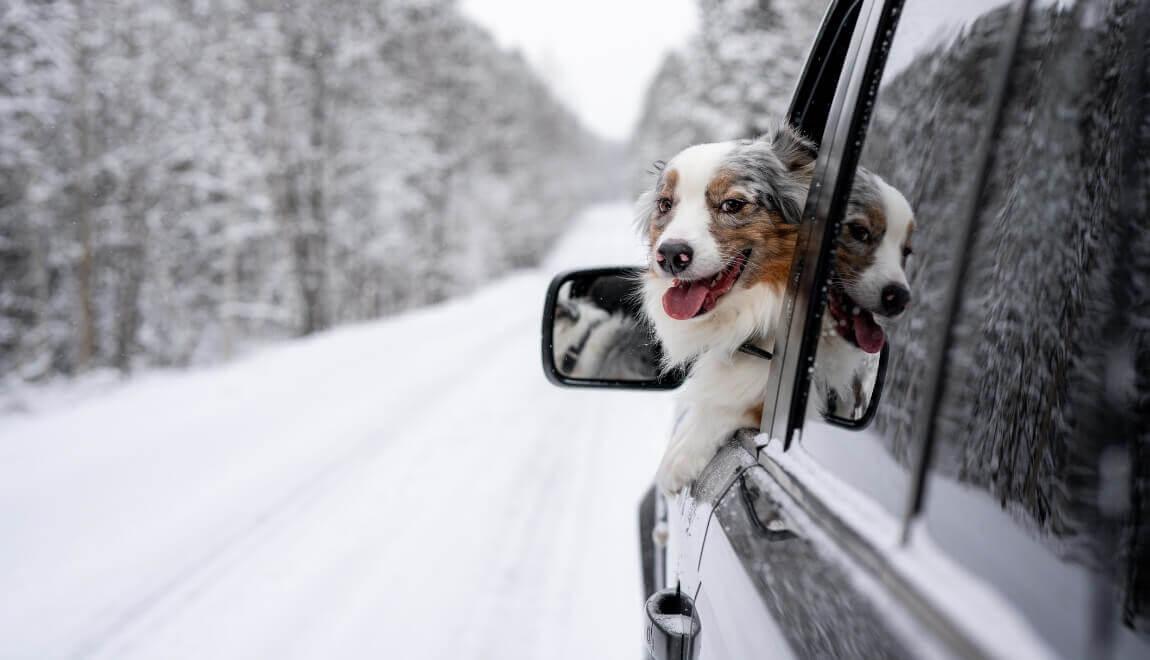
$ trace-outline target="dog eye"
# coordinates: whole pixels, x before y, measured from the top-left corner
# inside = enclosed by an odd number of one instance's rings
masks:
[[[769,193],[765,195],[765,200],[768,210],[776,211],[780,208],[775,197]]]
[[[667,213],[671,210],[672,206],[672,201],[669,199],[664,197],[657,200],[657,206],[658,210],[662,213]]]
[[[870,241],[871,235],[869,231],[859,223],[849,223],[847,226],[851,236],[854,240],[865,243]]]
[[[745,207],[747,203],[746,201],[735,199],[728,199],[721,202],[720,209],[722,212],[732,214],[737,213]]]
[[[909,246],[904,246],[902,250],[902,255],[904,260],[913,254],[913,249]]]

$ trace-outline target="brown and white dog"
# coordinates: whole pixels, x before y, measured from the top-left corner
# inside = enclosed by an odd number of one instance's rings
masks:
[[[887,339],[883,324],[902,315],[912,299],[904,267],[910,254],[915,221],[911,207],[902,194],[874,173],[858,167],[841,230],[828,295],[828,306],[823,318],[823,330],[817,354],[812,404],[819,413],[854,419],[861,417],[869,404],[880,353]]]
[[[643,278],[644,309],[663,345],[668,368],[690,364],[690,376],[680,392],[678,418],[656,477],[663,491],[673,494],[697,477],[723,442],[738,428],[759,425],[769,366],[763,360],[737,352],[741,344],[770,336],[779,315],[797,237],[797,229],[817,154],[812,144],[783,124],[758,139],[698,145],[686,149],[666,163],[654,188],[640,196],[636,217],[649,242],[650,264]]]

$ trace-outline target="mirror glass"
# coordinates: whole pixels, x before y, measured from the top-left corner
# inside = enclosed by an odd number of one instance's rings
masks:
[[[677,386],[683,378],[676,374],[662,374],[660,368],[662,352],[642,313],[637,268],[610,268],[577,271],[557,276],[550,287],[544,317],[543,357],[545,370],[553,382],[566,385],[593,385],[664,389]]]

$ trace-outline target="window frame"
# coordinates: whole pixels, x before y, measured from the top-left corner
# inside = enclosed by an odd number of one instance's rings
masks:
[[[787,120],[805,136],[815,142],[816,146],[822,143],[832,104],[839,85],[842,66],[847,58],[863,0],[841,0],[833,2],[828,7],[806,57],[787,112]],[[833,83],[823,77],[828,73],[836,74]]]
[[[890,39],[879,41],[878,36],[885,28],[892,36],[903,4],[902,0],[863,0],[823,130],[815,171],[804,210],[778,328],[786,329],[778,333],[770,366],[759,443],[759,448],[772,441],[782,442],[788,450],[795,435],[802,430],[810,384],[810,374],[802,365],[813,365],[825,299],[822,291],[812,300],[815,283],[824,280],[830,267],[834,244],[861,151],[861,144],[851,147],[851,137],[864,132],[870,118],[870,105],[861,106],[864,92],[873,100],[884,68]]]

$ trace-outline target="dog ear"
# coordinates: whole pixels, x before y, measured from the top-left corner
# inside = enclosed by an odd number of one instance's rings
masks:
[[[647,174],[654,176],[654,180],[647,189],[638,196],[633,208],[633,214],[634,225],[646,241],[649,234],[658,196],[658,191],[662,185],[663,177],[666,167],[666,162],[662,160],[655,160]]]
[[[813,142],[805,138],[795,129],[785,122],[777,122],[755,141],[756,145],[765,146],[782,169],[771,183],[774,190],[781,215],[787,224],[798,224],[801,218],[802,208],[811,180],[817,155],[817,148]]]
[[[641,193],[638,197],[635,203],[633,213],[635,227],[642,236],[646,240],[649,235],[657,194],[655,189],[651,188]]]
[[[579,321],[580,315],[579,307],[573,302],[569,300],[558,301],[555,310],[555,317],[557,321],[565,318],[576,324]]]
[[[813,142],[806,138],[788,123],[780,122],[770,134],[770,140],[773,150],[787,169],[792,172],[811,169],[818,156],[817,148]]]

